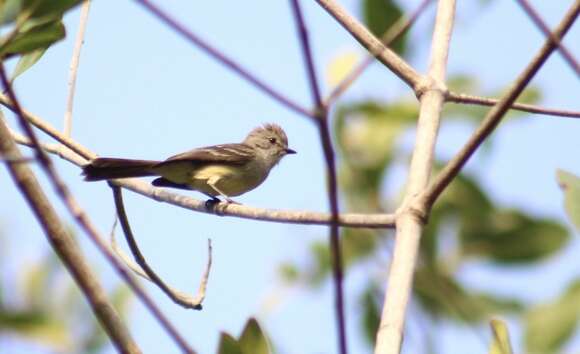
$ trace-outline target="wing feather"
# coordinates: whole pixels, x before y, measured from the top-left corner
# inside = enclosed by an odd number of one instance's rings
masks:
[[[238,165],[242,165],[252,160],[255,156],[254,149],[245,144],[225,144],[219,145],[198,148],[170,157],[159,164],[163,164],[180,161],[181,162],[185,161],[202,164],[209,163],[218,163]]]

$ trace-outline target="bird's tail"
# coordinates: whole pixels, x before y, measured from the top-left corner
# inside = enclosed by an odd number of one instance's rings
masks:
[[[159,163],[158,161],[146,160],[138,160],[114,158],[96,158],[89,163],[83,166],[83,173],[85,181],[95,181],[120,178],[152,176],[156,175],[156,173],[152,171],[152,167]]]

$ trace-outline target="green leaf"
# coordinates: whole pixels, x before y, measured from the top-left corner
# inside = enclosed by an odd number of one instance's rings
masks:
[[[39,48],[21,56],[15,68],[10,81],[14,81],[17,77],[23,73],[31,67],[43,56],[47,49],[46,47],[44,48]]]
[[[423,306],[429,313],[454,319],[462,322],[475,323],[487,319],[490,315],[498,313],[511,312],[518,313],[524,308],[518,301],[512,299],[499,297],[488,294],[475,292],[465,288],[450,275],[443,273],[435,267],[430,266],[428,267],[421,267],[417,269],[414,281],[414,288],[415,294]]]
[[[506,324],[502,321],[497,319],[490,320],[490,324],[492,331],[493,337],[492,342],[490,348],[489,354],[511,354],[513,353],[510,341],[509,332]]]
[[[26,8],[33,9],[32,18],[45,18],[54,19],[61,18],[65,12],[69,10],[83,2],[83,0],[26,0],[24,1]]]
[[[373,254],[376,249],[377,241],[379,236],[377,230],[363,229],[343,228],[341,234],[341,246],[345,268],[350,265]]]
[[[267,339],[265,335],[260,326],[255,318],[250,318],[247,323],[240,337],[239,342],[241,349],[244,354],[267,354],[271,353]]]
[[[558,352],[562,346],[576,331],[580,314],[580,280],[575,280],[560,298],[553,302],[537,306],[531,309],[525,318],[525,341],[527,352],[546,353],[551,353]]]
[[[30,28],[24,31],[23,30],[4,46],[0,50],[0,56],[28,53],[42,48],[46,48],[55,42],[64,38],[65,36],[65,29],[63,23],[59,20]]]
[[[283,280],[288,283],[293,283],[299,280],[300,276],[300,271],[296,265],[294,264],[288,263],[284,263],[279,266],[279,273],[282,279]]]
[[[237,340],[230,335],[226,333],[221,333],[218,349],[218,354],[244,354],[240,345]]]
[[[558,183],[564,194],[564,207],[573,225],[580,231],[580,177],[563,170],[557,170],[557,177]]]
[[[63,14],[67,11],[80,4],[84,0],[0,0],[0,25],[8,24],[19,20],[32,19],[37,24],[49,22],[62,18]]]
[[[22,0],[0,0],[0,25],[4,25],[15,21],[17,17],[20,12],[22,5]]]
[[[372,33],[380,39],[385,33],[402,15],[402,11],[395,1],[389,0],[362,0],[364,22]],[[404,35],[390,45],[392,49],[400,54],[404,54],[406,47],[406,36]]]
[[[417,105],[409,102],[389,105],[380,104],[374,101],[364,101],[359,103],[340,107],[337,111],[336,116],[335,132],[343,163],[339,172],[339,181],[345,193],[349,208],[362,212],[382,211],[380,191],[385,172],[393,158],[394,149],[398,136],[416,122],[417,114]]]
[[[486,215],[482,215],[478,218],[467,218],[462,220],[459,237],[464,255],[487,258],[496,262],[509,263],[535,262],[547,258],[564,247],[569,239],[569,234],[566,228],[558,222],[548,219],[536,219],[516,210],[497,210]]]
[[[380,323],[380,307],[377,300],[377,294],[380,293],[377,284],[371,284],[364,292],[361,297],[360,302],[362,309],[362,316],[361,318],[362,322],[361,326],[364,332],[364,337],[369,345],[373,345],[375,343],[377,331]]]

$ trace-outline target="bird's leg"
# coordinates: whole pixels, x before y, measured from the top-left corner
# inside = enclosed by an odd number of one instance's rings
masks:
[[[226,202],[232,204],[240,204],[230,198],[217,187],[217,182],[219,181],[219,177],[213,177],[208,179],[207,184],[213,189],[222,197],[223,197]],[[217,199],[216,197],[213,198]]]
[[[211,198],[212,199],[208,199],[205,203],[205,206],[207,210],[212,210],[220,201],[221,200],[214,196],[210,196]]]

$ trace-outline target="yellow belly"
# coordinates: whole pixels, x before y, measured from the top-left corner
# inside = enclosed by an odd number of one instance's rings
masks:
[[[156,172],[163,177],[173,182],[186,185],[193,190],[195,190],[211,196],[219,196],[220,194],[208,184],[208,180],[212,179],[216,180],[215,184],[217,188],[229,197],[240,195],[255,188],[262,183],[267,175],[261,175],[258,169],[247,166],[213,165],[208,165],[201,167],[196,167],[186,161],[182,163],[169,164],[159,168]]]

